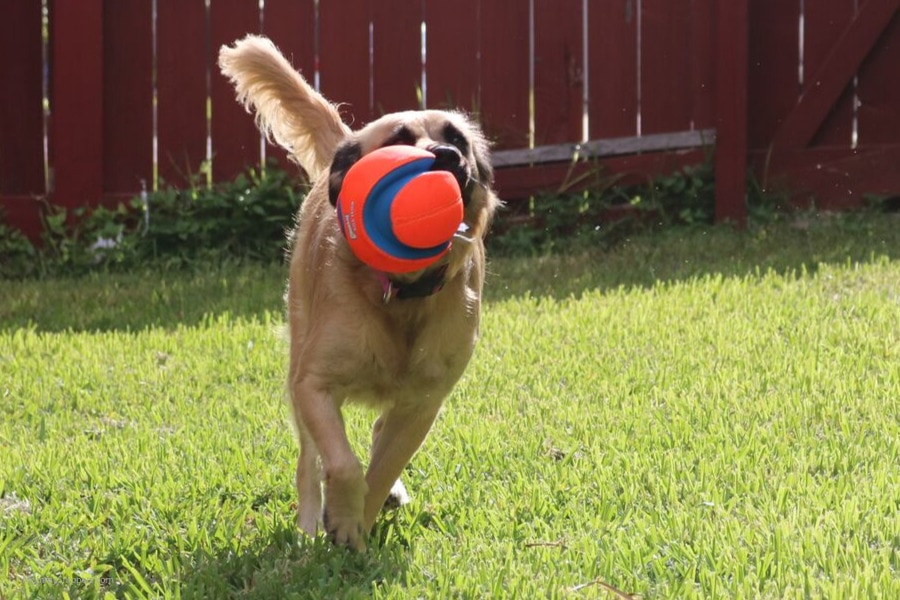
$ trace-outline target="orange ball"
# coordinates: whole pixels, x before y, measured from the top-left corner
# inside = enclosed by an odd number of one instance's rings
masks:
[[[459,188],[454,176],[449,171],[429,171],[416,176],[397,191],[390,208],[394,233],[400,241],[414,248],[431,248],[447,242],[456,233],[463,218],[463,207]]]
[[[459,186],[454,176],[446,171],[431,171],[436,156],[426,150],[412,146],[396,145],[378,149],[362,157],[346,173],[338,199],[337,212],[342,231],[355,255],[374,269],[390,273],[403,273],[422,269],[437,261],[449,251],[452,239],[463,220],[463,203]]]

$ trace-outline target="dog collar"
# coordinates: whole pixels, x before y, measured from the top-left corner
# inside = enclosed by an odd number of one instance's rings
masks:
[[[383,293],[382,299],[385,304],[396,298],[400,300],[427,297],[440,291],[444,285],[447,268],[446,264],[412,282],[399,282],[392,279],[387,273],[380,271],[374,271],[381,285]]]

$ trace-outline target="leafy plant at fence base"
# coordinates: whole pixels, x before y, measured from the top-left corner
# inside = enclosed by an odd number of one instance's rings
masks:
[[[143,198],[137,197],[113,208],[103,207],[69,209],[49,204],[42,216],[44,228],[40,247],[35,247],[20,233],[0,223],[0,256],[3,266],[0,277],[23,277],[33,275],[76,274],[98,269],[126,269],[151,262],[180,268],[196,261],[248,260],[277,261],[284,255],[285,229],[290,226],[305,193],[303,186],[272,163],[264,169],[251,168],[230,182],[211,186],[200,185],[199,178],[186,189],[178,189],[168,186]]]
[[[126,269],[148,264],[179,268],[195,264],[228,261],[279,261],[285,248],[285,232],[292,223],[306,189],[272,162],[264,169],[250,169],[232,181],[208,187],[203,172],[191,178],[187,190],[168,186],[115,208],[70,209],[49,205],[45,211],[42,245],[37,249],[21,234],[0,223],[0,278],[79,273],[100,269]],[[713,221],[715,186],[713,165],[708,161],[638,185],[621,185],[620,175],[604,175],[600,169],[562,186],[589,185],[588,191],[540,195],[523,202],[512,203],[498,215],[487,241],[493,256],[538,256],[612,246],[641,228],[677,224],[705,224]],[[756,222],[768,222],[777,218],[788,204],[788,195],[767,190],[750,174],[747,186],[749,217]]]
[[[169,188],[162,194],[157,194],[151,207],[150,224],[152,247],[148,249],[153,257],[174,257],[185,263],[210,253],[246,259],[272,261],[283,257],[286,230],[292,222],[305,192],[284,172],[271,166],[263,172],[251,169],[232,182],[212,188],[198,188],[191,197],[185,192]]]
[[[0,278],[27,276],[33,273],[37,252],[34,246],[22,232],[4,223],[2,208],[0,208]]]
[[[637,185],[619,185],[619,178],[594,176],[591,188],[582,192],[538,196],[530,202],[520,204],[513,210],[501,212],[489,243],[494,253],[509,256],[540,255],[556,252],[576,251],[612,244],[637,227],[660,224],[686,224],[709,223],[713,220],[715,191],[712,164],[708,162],[697,166],[688,166],[677,172]]]

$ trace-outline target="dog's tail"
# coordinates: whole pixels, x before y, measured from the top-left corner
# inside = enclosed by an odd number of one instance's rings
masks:
[[[288,150],[314,181],[326,170],[339,143],[350,134],[350,130],[342,121],[336,108],[310,86],[282,55],[271,40],[260,36],[249,35],[235,43],[233,47],[224,46],[220,49],[218,64],[223,74],[228,77],[236,88],[238,100],[251,112],[255,109],[257,125],[268,138]]]

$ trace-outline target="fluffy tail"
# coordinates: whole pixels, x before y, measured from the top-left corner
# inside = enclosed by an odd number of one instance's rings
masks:
[[[223,74],[230,79],[237,92],[237,99],[251,112],[255,110],[256,123],[269,139],[288,150],[314,181],[326,170],[339,143],[350,134],[350,130],[342,121],[336,108],[310,86],[277,49],[271,40],[260,36],[249,35],[235,43],[233,47],[224,46],[220,49],[218,64]]]

